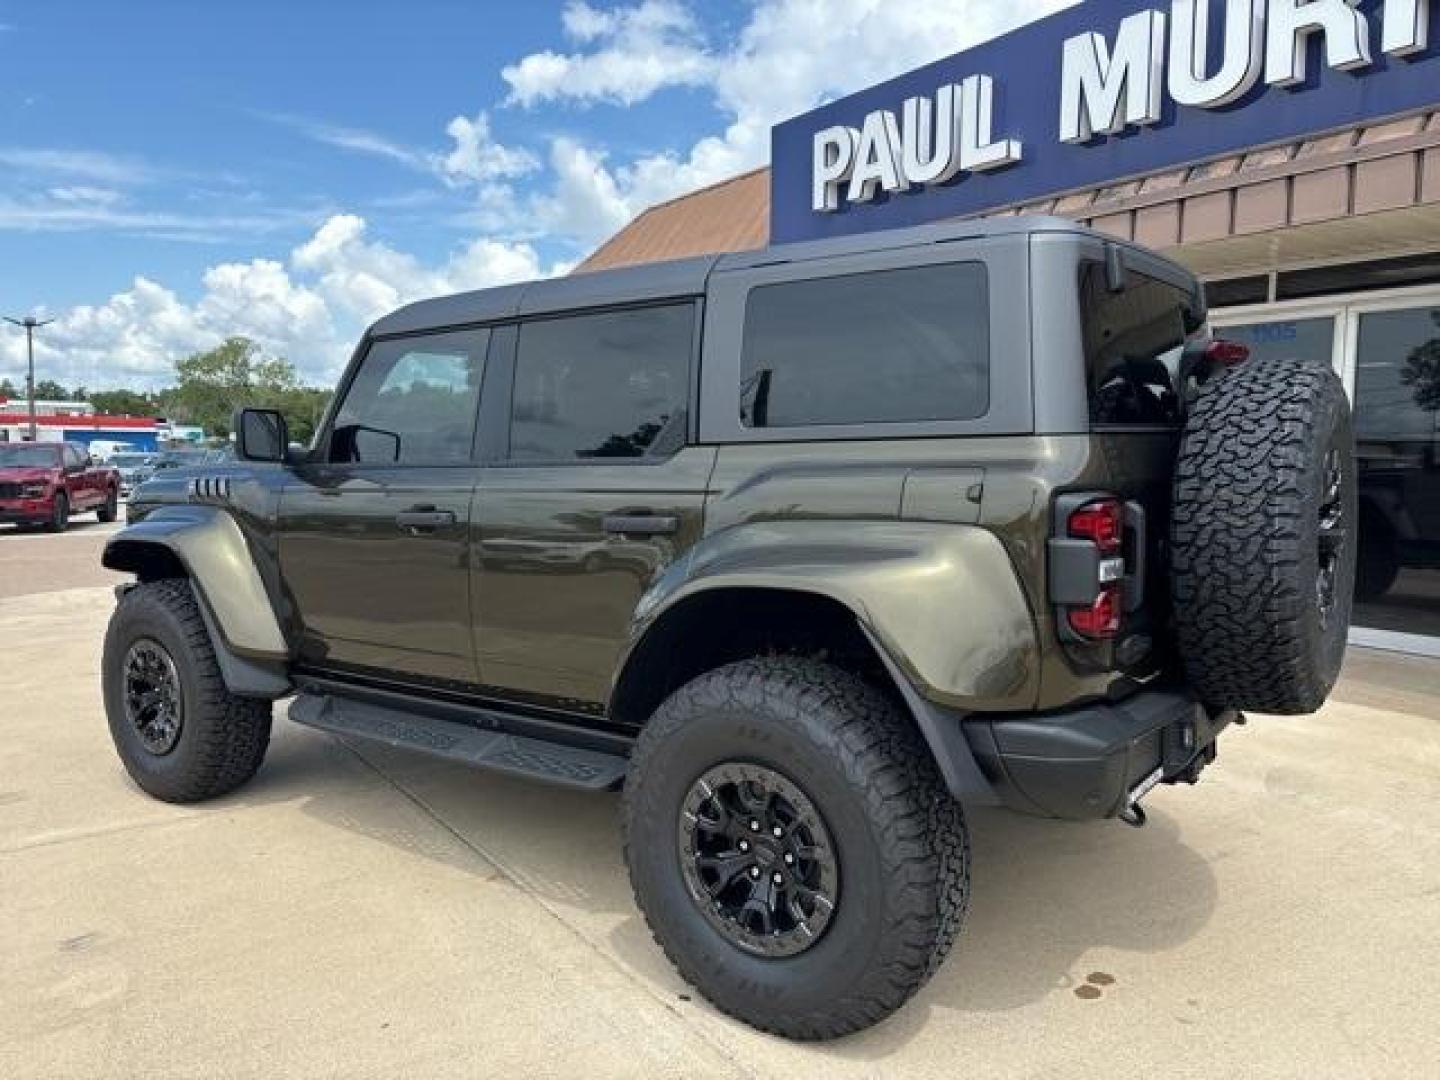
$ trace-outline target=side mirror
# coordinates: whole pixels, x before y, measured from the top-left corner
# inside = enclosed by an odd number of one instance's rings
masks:
[[[237,413],[234,429],[236,436],[236,457],[240,460],[258,462],[279,463],[285,460],[289,441],[288,426],[283,415],[277,410],[251,408],[243,408]]]

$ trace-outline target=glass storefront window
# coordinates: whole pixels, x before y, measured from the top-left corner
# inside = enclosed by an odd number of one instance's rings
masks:
[[[1359,313],[1354,402],[1361,505],[1355,623],[1377,629],[1429,635],[1440,635],[1440,306]]]
[[[1262,361],[1285,358],[1312,359],[1319,363],[1333,364],[1335,318],[1331,316],[1284,319],[1221,327],[1216,330],[1217,336],[1244,344],[1250,348],[1252,360]]]

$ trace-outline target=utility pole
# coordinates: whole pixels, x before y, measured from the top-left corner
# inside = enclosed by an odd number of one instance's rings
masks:
[[[26,316],[22,321],[5,316],[5,321],[26,330],[28,367],[27,382],[28,408],[30,441],[37,442],[37,431],[33,342],[34,331],[54,321],[53,319],[39,320],[32,316]]]

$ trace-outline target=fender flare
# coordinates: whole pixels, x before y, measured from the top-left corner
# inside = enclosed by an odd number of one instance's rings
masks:
[[[629,646],[617,670],[616,689],[622,685],[630,662],[651,630],[690,599],[715,590],[750,589],[807,593],[835,602],[849,612],[886,669],[929,746],[951,792],[967,801],[992,803],[996,797],[969,747],[962,720],[973,711],[1032,709],[1039,694],[1040,653],[1035,622],[1007,552],[992,532],[975,526],[891,521],[846,522],[838,544],[835,522],[771,521],[738,526],[706,538],[657,580],[638,603]]]
[[[194,589],[226,683],[233,693],[277,698],[290,690],[291,684],[284,672],[291,654],[288,643],[243,534],[233,517],[221,508],[199,505],[161,506],[141,522],[127,527],[108,539],[101,563],[110,569],[144,576],[159,550],[179,562]]]

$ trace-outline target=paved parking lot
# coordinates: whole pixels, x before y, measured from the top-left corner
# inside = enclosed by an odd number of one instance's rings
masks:
[[[1434,1074],[1440,1043],[1434,1015],[1440,988],[1440,665],[1355,651],[1337,699],[1313,719],[1259,719],[1223,739],[1220,758],[1200,786],[1155,793],[1149,828],[1048,823],[995,812],[975,813],[975,888],[968,928],[947,966],[903,1013],[868,1033],[828,1046],[787,1045],[717,1016],[670,971],[631,904],[618,849],[617,799],[558,791],[343,741],[279,721],[267,766],[242,793],[195,808],[151,802],[127,781],[109,745],[97,691],[99,642],[112,600],[95,562],[105,529],[91,524],[63,537],[0,536],[0,1077],[557,1076],[1203,1076],[1408,1077]]]

